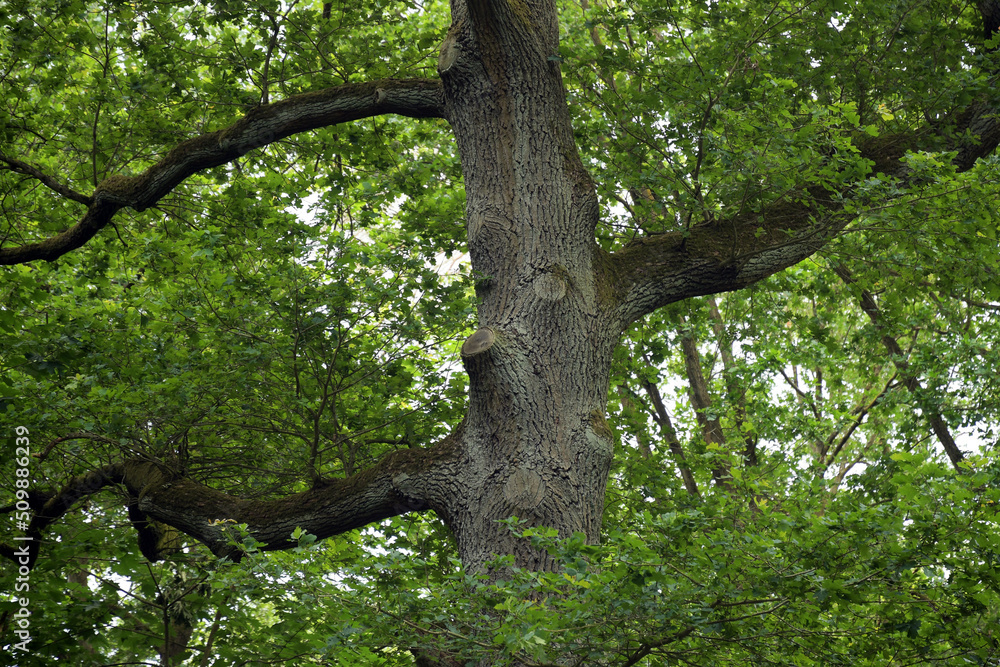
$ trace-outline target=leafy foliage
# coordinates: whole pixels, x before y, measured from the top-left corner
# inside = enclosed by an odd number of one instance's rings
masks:
[[[631,328],[618,351],[607,416],[618,437],[600,545],[510,520],[508,528],[560,562],[555,572],[520,571],[502,557],[479,574],[462,570],[451,535],[433,515],[411,514],[322,541],[297,529],[294,550],[266,553],[238,524],[226,528],[245,556],[239,563],[213,559],[203,547],[173,534],[169,561],[151,564],[138,553],[122,488],[95,494],[52,527],[31,578],[34,643],[18,664],[282,664],[404,665],[446,654],[457,664],[564,664],[665,665],[996,665],[1000,659],[1000,383],[1000,255],[997,251],[1000,163],[993,157],[960,172],[948,153],[909,152],[907,184],[859,151],[932,125],[946,138],[960,108],[994,92],[996,53],[962,47],[981,33],[973,7],[950,2],[644,2],[563,3],[559,54],[581,153],[595,175],[604,210],[598,237],[605,248],[799,197],[804,186],[836,193],[856,224],[811,260],[740,292],[673,304]],[[250,499],[272,498],[350,476],[386,454],[439,439],[463,419],[467,383],[457,364],[458,342],[474,329],[474,276],[444,268],[464,252],[464,183],[446,122],[381,117],[284,139],[225,166],[195,174],[154,208],[118,218],[118,228],[55,262],[0,268],[0,429],[30,428],[33,482],[52,493],[76,475],[129,456],[168,461],[193,479]],[[333,4],[255,3],[5,3],[0,153],[27,161],[74,191],[88,192],[110,174],[138,174],[183,139],[229,125],[261,103],[350,81],[432,74],[448,19],[443,2],[375,1]],[[76,222],[78,205],[6,163],[0,174],[3,244],[37,241]],[[0,618],[8,646],[14,570],[4,569]],[[6,498],[13,495],[13,441],[0,454]],[[942,453],[941,427],[955,436],[966,457],[955,463]]]

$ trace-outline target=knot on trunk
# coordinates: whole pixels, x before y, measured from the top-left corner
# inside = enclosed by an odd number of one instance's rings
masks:
[[[538,473],[532,470],[524,468],[518,468],[508,479],[503,490],[505,499],[519,510],[528,510],[532,509],[540,504],[544,495],[546,486],[544,481]]]
[[[461,354],[463,358],[468,358],[476,356],[486,351],[492,346],[495,341],[495,334],[489,327],[484,327],[479,329],[468,338],[463,344],[461,350]]]
[[[567,289],[567,282],[560,274],[553,272],[543,274],[534,281],[534,290],[536,295],[541,299],[554,302],[560,300],[566,295]]]

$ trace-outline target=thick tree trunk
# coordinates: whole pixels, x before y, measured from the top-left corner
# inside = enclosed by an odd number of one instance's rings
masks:
[[[598,213],[595,189],[577,154],[558,63],[554,4],[468,2],[453,4],[453,25],[442,48],[439,68],[444,85],[447,115],[453,127],[462,161],[467,193],[468,245],[478,286],[480,331],[467,341],[462,353],[471,384],[469,409],[462,445],[462,473],[441,497],[441,511],[455,533],[464,562],[474,569],[497,554],[514,554],[517,566],[548,569],[547,557],[516,541],[499,521],[515,515],[535,526],[555,527],[565,536],[579,531],[596,541],[600,528],[604,492],[614,441],[604,419],[612,352],[622,329],[602,300],[594,263],[601,261],[594,234]]]

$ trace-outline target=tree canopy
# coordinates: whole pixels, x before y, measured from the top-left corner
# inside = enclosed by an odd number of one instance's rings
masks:
[[[10,665],[199,665],[999,665],[1000,660],[1000,175],[999,4],[994,0],[797,0],[453,0],[116,2],[2,2],[0,8],[0,416],[2,484],[0,635]]]

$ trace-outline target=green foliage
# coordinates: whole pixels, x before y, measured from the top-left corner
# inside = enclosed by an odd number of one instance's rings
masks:
[[[980,56],[957,46],[979,31],[978,16],[945,1],[910,7],[904,3],[851,4],[838,0],[804,3],[746,1],[735,3],[652,1],[596,3],[582,15],[572,7],[563,14],[567,19],[561,48],[581,149],[592,168],[603,176],[598,186],[608,207],[606,241],[610,248],[641,233],[668,231],[736,210],[754,210],[808,184],[830,187],[865,172],[871,166],[857,157],[856,145],[866,137],[898,133],[924,126],[929,119],[936,124],[954,123],[953,113],[993,86]],[[627,218],[612,214],[621,205],[629,209]]]
[[[18,665],[161,663],[164,640],[187,628],[192,637],[169,665],[296,664],[411,665],[420,652],[449,651],[463,664],[562,664],[567,654],[592,665],[995,665],[1000,655],[1000,463],[1000,270],[997,159],[957,174],[948,153],[908,153],[908,186],[859,157],[859,146],[929,125],[948,128],[956,111],[993,89],[988,53],[955,46],[981,33],[975,13],[952,2],[643,2],[563,3],[559,56],[582,156],[595,175],[605,214],[598,238],[605,248],[799,196],[806,186],[833,193],[858,222],[813,260],[736,294],[672,305],[632,328],[618,352],[607,418],[619,436],[600,545],[510,521],[510,529],[561,564],[553,573],[518,571],[502,558],[480,575],[461,570],[452,537],[435,516],[413,514],[321,542],[297,528],[290,551],[265,553],[237,526],[227,526],[243,561],[218,561],[193,542],[154,565],[139,556],[123,490],[108,488],[52,526],[31,579],[33,653]],[[151,210],[119,215],[117,227],[55,263],[0,268],[0,460],[5,498],[13,496],[13,425],[31,428],[35,485],[55,492],[72,476],[129,456],[167,461],[193,479],[248,498],[270,498],[358,472],[389,451],[427,444],[462,418],[467,382],[457,366],[458,344],[474,326],[471,277],[439,271],[438,264],[464,251],[464,185],[447,124],[388,117],[293,137],[191,178]],[[337,2],[322,20],[322,3],[7,2],[0,46],[0,154],[25,160],[83,194],[111,174],[138,174],[184,139],[227,126],[260,103],[345,82],[434,74],[436,52],[448,23],[444,2]],[[0,170],[3,243],[35,242],[76,222],[81,208],[14,169]],[[927,423],[938,414],[968,455],[955,472]],[[711,402],[699,407],[690,400],[693,367],[702,370]],[[0,614],[11,610],[12,571],[3,570]],[[882,321],[876,325],[858,305],[865,293],[876,299]],[[658,413],[650,388],[661,393],[671,425]],[[856,282],[847,285],[831,269],[848,265]],[[897,340],[905,359],[886,352],[885,337]],[[717,422],[722,438],[706,438],[706,422]],[[680,470],[689,471],[699,493],[687,491]],[[689,365],[684,341],[700,355]]]
[[[415,552],[410,544],[393,540],[389,551],[364,552],[356,536],[321,549],[260,555],[235,566],[222,566],[209,577],[214,587],[240,590],[257,602],[250,613],[272,633],[257,634],[232,622],[222,632],[239,644],[280,657],[287,648],[266,647],[278,630],[294,638],[290,649],[350,664],[411,664],[403,648],[448,652],[465,665],[487,658],[502,664],[548,665],[567,654],[590,663],[664,665],[679,661],[771,665],[991,664],[996,655],[1000,587],[996,567],[999,491],[996,467],[975,472],[976,493],[941,466],[900,455],[874,466],[831,503],[823,494],[759,502],[753,508],[731,498],[717,497],[664,511],[647,509],[607,532],[601,545],[588,544],[582,535],[560,540],[554,530],[520,528],[516,519],[510,522],[511,531],[559,560],[560,570],[543,573],[513,569],[506,558],[492,563],[493,576],[466,574],[454,558]]]

